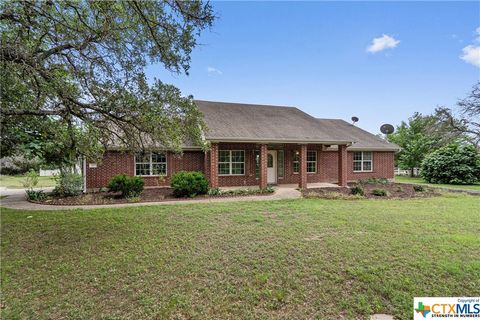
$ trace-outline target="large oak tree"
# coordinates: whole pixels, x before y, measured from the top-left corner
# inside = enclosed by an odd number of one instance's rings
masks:
[[[159,63],[172,73],[188,73],[192,49],[196,46],[199,33],[212,25],[214,15],[210,4],[199,1],[50,1],[3,1],[0,5],[1,53],[1,121],[2,155],[8,155],[20,149],[53,160],[60,158],[70,160],[81,154],[92,157],[100,154],[104,146],[110,144],[120,145],[127,149],[136,150],[148,148],[153,140],[167,148],[179,150],[182,142],[188,138],[199,143],[204,123],[190,96],[183,96],[177,88],[155,79],[152,84],[147,81],[144,70],[148,64]]]

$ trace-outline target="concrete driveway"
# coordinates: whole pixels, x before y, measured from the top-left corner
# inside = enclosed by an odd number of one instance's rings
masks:
[[[156,202],[132,203],[120,204],[98,205],[74,205],[70,206],[48,205],[39,204],[28,202],[25,197],[25,189],[0,189],[0,195],[5,195],[6,197],[0,200],[0,206],[4,208],[18,209],[21,210],[58,210],[81,209],[109,208],[159,205],[185,204],[200,203],[228,202],[245,201],[260,201],[271,200],[294,199],[301,198],[301,193],[292,186],[280,186],[275,188],[275,192],[271,195],[238,197],[226,198],[217,198],[197,200],[194,199],[190,200],[168,201]],[[53,190],[53,188],[41,188],[35,190],[44,190],[45,192],[49,192]]]

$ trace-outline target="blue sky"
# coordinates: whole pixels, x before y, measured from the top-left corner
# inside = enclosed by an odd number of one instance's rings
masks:
[[[196,99],[295,106],[316,117],[349,119],[353,116],[359,117],[358,126],[377,134],[382,123],[398,124],[416,112],[431,113],[437,105],[453,106],[458,99],[466,95],[474,83],[480,79],[480,68],[477,54],[480,46],[480,2],[212,2],[218,18],[211,30],[203,33],[199,40],[200,44],[193,52],[190,75],[174,75],[157,65],[148,67],[146,76],[176,85],[185,94],[192,94]],[[376,47],[370,47],[376,37]]]

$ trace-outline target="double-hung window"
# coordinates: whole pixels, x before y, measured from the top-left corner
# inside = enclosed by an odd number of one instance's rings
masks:
[[[317,152],[315,151],[309,150],[311,151],[307,151],[307,157],[306,161],[307,167],[307,173],[316,173],[317,169]],[[300,169],[300,155],[298,151],[294,151],[293,156],[293,173],[299,173]]]
[[[218,158],[219,158],[218,163],[218,175],[244,175],[245,171],[245,154],[244,150],[220,150]]]
[[[372,152],[354,152],[353,157],[353,171],[356,172],[369,172],[373,171],[373,156]]]
[[[307,151],[307,173],[316,173],[317,167],[317,152],[315,151]]]
[[[148,153],[137,153],[135,156],[135,176],[159,176],[167,174],[167,158],[165,153],[153,152]]]

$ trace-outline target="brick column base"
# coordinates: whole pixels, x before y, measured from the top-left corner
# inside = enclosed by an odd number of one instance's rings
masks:
[[[347,146],[345,145],[339,145],[338,148],[338,185],[343,187],[347,186]]]
[[[212,142],[211,149],[209,152],[210,159],[209,178],[209,184],[210,188],[217,188],[219,187],[218,174],[218,144]]]
[[[306,189],[307,187],[307,145],[301,145],[300,148],[300,168],[299,176],[300,174],[299,187],[301,189]]]
[[[267,146],[266,144],[262,144],[261,146],[260,144],[260,168],[259,187],[262,189],[267,187]]]

